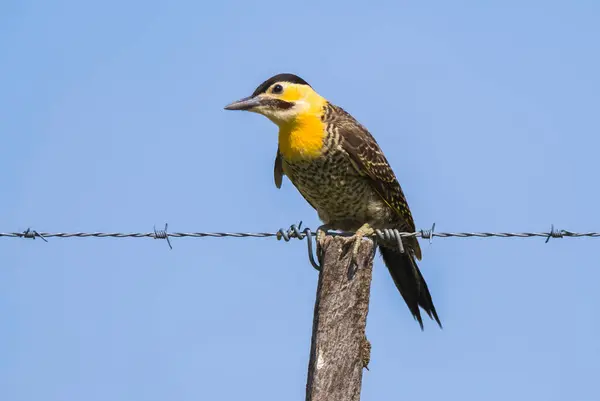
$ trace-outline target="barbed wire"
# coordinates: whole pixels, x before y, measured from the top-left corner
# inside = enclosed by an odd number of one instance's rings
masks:
[[[302,240],[307,237],[311,238],[317,234],[308,228],[301,229],[302,221],[297,225],[293,225],[286,229],[282,228],[275,232],[168,232],[168,223],[164,228],[145,233],[139,232],[126,233],[122,232],[39,232],[30,228],[22,232],[0,232],[0,237],[35,239],[40,238],[47,243],[49,238],[142,238],[165,239],[172,250],[171,238],[180,238],[184,237],[201,238],[207,237],[218,238],[230,237],[237,238],[262,238],[275,237],[279,240],[289,241],[294,238]],[[401,252],[405,252],[402,242],[402,238],[414,237],[427,239],[431,242],[434,237],[447,238],[453,237],[460,238],[469,238],[473,237],[482,238],[498,237],[503,238],[520,238],[541,237],[546,238],[546,243],[552,238],[558,238],[571,237],[575,238],[586,237],[600,237],[600,232],[576,232],[565,230],[556,230],[552,224],[550,232],[435,232],[435,222],[430,229],[411,232],[403,232],[396,229],[377,229],[371,237],[376,241],[395,242]],[[321,269],[314,259],[312,249],[312,240],[307,241],[310,262],[316,270]],[[339,236],[353,236],[353,232],[334,231],[328,230],[326,235]]]
[[[71,238],[76,237],[83,238],[90,237],[103,238],[107,237],[116,238],[153,238],[160,239],[188,237],[193,237],[197,238],[208,237],[220,238],[227,237],[243,238],[250,237],[260,238],[273,237],[281,237],[287,241],[292,238],[304,239],[309,229],[300,230],[300,226],[293,225],[288,229],[280,229],[276,232],[167,232],[168,224],[164,229],[146,233],[138,232],[44,232],[39,232],[30,228],[22,232],[0,232],[0,237],[26,238],[30,239],[41,238],[45,240],[52,237],[61,238]],[[522,238],[537,237],[552,238],[575,237],[600,237],[600,232],[576,232],[565,230],[558,230],[553,227],[550,232],[434,232],[434,228],[412,232],[404,232],[393,229],[376,230],[374,235],[383,240],[388,240],[398,236],[402,238],[413,237],[428,239],[435,237],[445,238],[454,237],[462,238],[477,237],[482,238],[497,237],[506,238],[515,237]],[[355,233],[328,230],[326,235],[339,236],[350,236]],[[315,236],[316,232],[311,231],[310,235]]]

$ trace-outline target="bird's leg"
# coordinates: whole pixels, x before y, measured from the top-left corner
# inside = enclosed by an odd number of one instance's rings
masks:
[[[316,241],[316,249],[317,257],[319,261],[320,265],[322,262],[323,250],[322,246],[326,236],[326,232],[332,227],[328,224],[323,224],[317,228]]]
[[[351,264],[356,263],[359,249],[363,238],[373,235],[375,231],[368,223],[364,223],[356,232],[353,236],[355,240],[353,246],[351,260]]]

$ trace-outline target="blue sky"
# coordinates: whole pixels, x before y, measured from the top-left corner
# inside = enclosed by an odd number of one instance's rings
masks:
[[[547,231],[551,225],[575,231],[600,230],[598,172],[600,79],[599,4],[591,1],[389,2],[352,3],[214,2],[99,1],[3,1],[0,14],[0,186],[0,231],[148,231],[167,222],[172,231],[274,231],[300,220],[313,229],[319,224],[316,214],[286,179],[280,191],[273,186],[272,165],[276,147],[276,127],[261,116],[223,111],[224,104],[250,94],[261,81],[279,72],[295,72],[321,93],[356,116],[377,138],[401,181],[419,229],[435,223],[438,231]],[[172,252],[165,242],[148,239],[52,239],[48,241],[0,238],[0,399],[8,401],[61,400],[260,400],[303,399],[317,275],[308,262],[303,241],[285,243],[270,239],[174,239]],[[376,260],[367,333],[373,345],[370,371],[364,374],[363,400],[433,399],[470,400],[599,400],[596,383],[600,362],[599,239],[590,239],[454,239],[435,239],[431,246],[424,241],[422,266],[445,330],[427,320],[424,333],[413,320],[380,259]]]

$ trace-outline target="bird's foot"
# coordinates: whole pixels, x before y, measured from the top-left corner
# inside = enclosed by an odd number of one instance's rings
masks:
[[[363,238],[373,235],[376,231],[367,223],[359,228],[353,236],[354,242],[352,250],[351,261],[351,265],[357,263],[358,252]]]
[[[316,239],[316,252],[319,263],[320,264],[322,265],[323,250],[323,246],[327,231],[332,227],[328,226],[330,225],[324,224],[317,228]]]

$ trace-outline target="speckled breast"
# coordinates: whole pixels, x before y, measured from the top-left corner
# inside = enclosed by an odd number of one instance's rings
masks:
[[[327,223],[344,220],[350,220],[365,221],[369,216],[370,204],[374,198],[375,193],[366,179],[358,174],[345,153],[339,150],[335,152],[330,150],[319,158],[308,160],[290,162],[285,160],[283,162],[286,174],[305,198],[316,208],[321,218]]]

